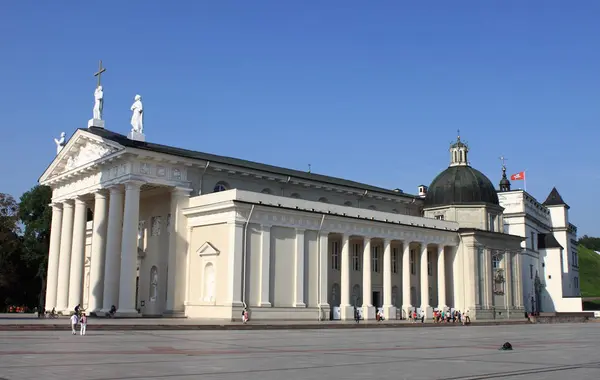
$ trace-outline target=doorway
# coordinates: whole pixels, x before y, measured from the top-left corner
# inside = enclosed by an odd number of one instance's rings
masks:
[[[382,291],[373,291],[372,293],[372,297],[373,307],[374,305],[377,309],[378,308],[382,307],[381,292]]]

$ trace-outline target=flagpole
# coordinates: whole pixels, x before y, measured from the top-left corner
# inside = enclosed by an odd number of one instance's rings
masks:
[[[527,191],[526,188],[526,183],[527,173],[526,175],[527,170],[528,169],[524,170],[524,189],[525,193]]]

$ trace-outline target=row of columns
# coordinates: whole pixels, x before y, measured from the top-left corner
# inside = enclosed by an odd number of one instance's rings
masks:
[[[341,263],[341,306],[342,319],[352,319],[353,308],[350,302],[351,291],[350,286],[350,267],[351,263],[350,250],[350,235],[345,234],[342,238]],[[371,265],[372,259],[371,242],[372,238],[365,236],[363,254],[363,296],[363,316],[366,320],[375,318],[375,309],[372,303],[372,274]],[[396,309],[392,304],[392,286],[391,239],[383,239],[384,244],[383,265],[383,301],[384,317],[389,318],[395,318]],[[421,287],[421,307],[426,313],[430,313],[429,296],[428,251],[426,242],[413,242],[421,245],[420,273]],[[402,260],[403,276],[402,274],[403,309],[408,310],[414,306],[410,304],[411,275],[410,270],[410,242],[404,241]],[[446,302],[445,263],[444,245],[438,245],[437,263],[438,269],[438,308],[442,309],[447,307]]]
[[[107,195],[102,189],[94,193],[94,212],[91,253],[89,312],[108,312],[113,305],[118,305],[118,313],[122,315],[137,314],[135,302],[137,269],[137,232],[139,217],[140,189],[143,183],[139,181],[128,181],[124,187],[116,186],[110,188],[110,197],[107,203]],[[59,203],[52,203],[52,217],[45,310],[55,309],[59,312],[67,313],[82,303],[85,250],[86,215],[87,205],[82,195]]]

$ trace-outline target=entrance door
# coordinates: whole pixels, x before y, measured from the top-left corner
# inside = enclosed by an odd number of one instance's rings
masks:
[[[373,291],[372,293],[372,297],[373,307],[374,305],[377,309],[378,308],[382,307],[381,298],[381,292],[379,291]]]

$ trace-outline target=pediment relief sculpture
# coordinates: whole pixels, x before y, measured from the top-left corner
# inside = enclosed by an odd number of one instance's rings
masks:
[[[74,168],[82,166],[105,156],[111,153],[111,149],[109,147],[87,141],[85,145],[81,146],[77,152],[68,155],[66,161],[65,170],[70,170]]]
[[[207,241],[197,250],[197,254],[202,257],[203,256],[216,256],[220,254],[220,251],[214,247],[211,243]]]

